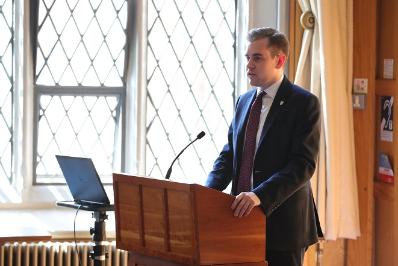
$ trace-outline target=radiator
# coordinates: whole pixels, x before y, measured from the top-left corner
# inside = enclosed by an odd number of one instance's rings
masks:
[[[0,255],[0,266],[80,266],[79,261],[80,256],[80,260],[81,266],[94,266],[93,260],[89,258],[89,254],[92,249],[92,243],[88,242],[80,242],[77,244],[78,256],[73,242],[50,242],[28,243],[22,242],[24,243],[8,243],[1,246]],[[106,245],[107,253],[106,266],[128,266],[128,252],[117,249],[114,242],[110,242]]]

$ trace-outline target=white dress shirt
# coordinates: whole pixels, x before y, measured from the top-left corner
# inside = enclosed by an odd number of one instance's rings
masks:
[[[263,96],[262,101],[262,107],[260,117],[259,125],[256,138],[256,150],[257,150],[260,138],[265,121],[270,109],[276,94],[283,80],[283,74],[280,79],[268,87],[266,88],[257,87],[257,95],[263,90],[267,93]]]

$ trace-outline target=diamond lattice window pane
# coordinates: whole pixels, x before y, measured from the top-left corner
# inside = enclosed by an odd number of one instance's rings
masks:
[[[208,7],[207,5],[206,11],[204,15],[207,23],[206,23],[212,36],[216,36],[218,33],[218,29],[224,18],[222,14],[223,11],[220,6],[218,2],[219,1],[210,1]]]
[[[198,28],[197,28],[192,40],[194,45],[194,48],[199,58],[199,60],[203,61],[207,54],[211,45],[212,39],[208,30],[207,24],[204,19],[199,22]]]
[[[174,1],[165,1],[165,2],[161,9],[160,16],[162,18],[162,22],[167,34],[167,35],[171,35],[174,30],[175,26],[178,20],[179,14],[179,13],[175,6]]]
[[[62,35],[60,38],[61,41],[65,50],[65,51],[67,58],[72,58],[73,55],[79,43],[81,38],[77,27],[73,19],[70,19],[67,23],[64,30]]]
[[[187,80],[190,85],[192,85],[193,84],[196,77],[201,66],[197,51],[196,51],[194,46],[191,44],[188,48],[181,63],[181,66],[184,71]]]
[[[103,1],[99,7],[96,13],[96,20],[97,20],[102,32],[105,34],[109,33],[110,28],[114,22],[115,22],[117,17],[117,13],[115,12],[109,12],[109,10],[116,10],[115,6],[113,5],[112,1]]]
[[[114,96],[70,96],[44,95],[40,97],[40,112],[38,133],[37,166],[36,173],[38,182],[54,182],[54,178],[59,178],[62,176],[55,158],[55,154],[61,154],[88,157],[92,158],[100,175],[104,177],[104,182],[109,182],[112,172],[120,170],[120,162],[115,160],[115,152],[120,150],[120,136],[119,123],[120,119],[118,110],[120,106],[119,98]]]
[[[73,57],[70,63],[71,67],[74,71],[75,74],[78,81],[82,82],[86,76],[87,73],[89,69],[91,62],[89,57],[87,53],[86,54],[86,49],[82,42],[80,43],[77,48]],[[92,82],[92,84],[98,84],[98,79],[96,76]]]
[[[184,21],[180,19],[177,24],[174,30],[174,32],[170,39],[173,44],[174,50],[177,55],[177,60],[182,60],[187,50],[191,40],[189,35],[186,30],[184,23]]]
[[[41,0],[39,14],[38,49],[38,64],[36,69],[37,85],[52,85],[73,86],[77,85],[90,86],[98,86],[119,87],[123,85],[124,65],[117,62],[125,47],[126,40],[127,0],[114,1],[110,0],[94,1],[73,1],[55,0],[52,4],[48,1]]]
[[[0,17],[0,30],[2,37],[0,43],[0,53],[3,54],[11,44],[10,42],[12,41],[12,32],[9,27],[8,23],[5,17],[1,14]]]
[[[53,18],[52,21],[58,34],[61,34],[70,16],[69,16],[68,12],[64,12],[69,9],[67,4],[66,1],[61,1],[57,0],[59,1],[55,1],[54,5],[51,7],[50,14],[50,18]]]
[[[62,47],[60,42],[58,42],[53,49],[51,57],[48,60],[48,65],[53,77],[58,84],[60,81],[68,65],[68,61],[65,53],[63,47]]]
[[[40,48],[38,52],[42,52],[44,57],[46,58],[51,52],[57,41],[57,36],[56,31],[49,17],[47,17],[47,18],[43,23],[38,34],[38,43],[40,43]]]
[[[188,0],[187,3],[182,11],[182,19],[186,27],[187,31],[190,36],[193,36],[197,28],[202,16],[201,11],[198,7],[196,1],[190,0]]]
[[[232,116],[234,104],[234,84],[235,10],[235,0],[188,0],[160,1],[150,0],[148,4],[148,27],[147,104],[147,132],[146,171],[149,176],[163,177],[173,157],[191,140],[203,129],[208,135],[199,143],[189,149],[173,168],[172,179],[203,183],[213,162],[226,140],[228,125]]]
[[[178,110],[181,110],[182,106],[184,105],[185,101],[190,93],[190,88],[185,78],[184,79],[184,74],[181,68],[179,68],[171,84],[169,88],[170,92],[173,96],[176,106]]]
[[[225,20],[224,20],[219,27],[214,39],[217,49],[220,55],[223,60],[226,60],[231,57],[230,53],[234,52],[233,51],[231,44],[233,44],[233,36],[231,36],[229,26]]]
[[[0,63],[0,141],[0,179],[4,178],[11,181],[12,177],[13,152],[12,148],[13,138],[13,118],[14,72],[13,73],[14,65],[14,56],[13,52],[14,46],[14,0],[4,0],[0,2]]]
[[[169,84],[170,84],[175,75],[179,65],[178,61],[173,51],[173,47],[170,45],[164,45],[163,50],[163,54],[160,60],[159,61],[159,66],[165,79],[168,85]]]
[[[73,18],[81,34],[85,33],[90,23],[94,18],[93,19],[94,13],[93,8],[95,8],[90,5],[90,1],[82,1],[80,0],[76,6],[73,12]]]

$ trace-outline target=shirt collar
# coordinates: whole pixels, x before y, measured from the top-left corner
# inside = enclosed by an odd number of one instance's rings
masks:
[[[263,89],[269,97],[274,98],[283,80],[284,76],[282,75],[280,79],[266,88],[265,89],[261,87],[257,87],[257,96]]]

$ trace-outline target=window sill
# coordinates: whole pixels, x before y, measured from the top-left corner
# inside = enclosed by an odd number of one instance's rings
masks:
[[[0,210],[0,221],[2,221],[2,225],[0,228],[0,240],[2,238],[8,240],[16,239],[13,241],[20,241],[26,237],[26,241],[36,241],[40,236],[43,241],[48,235],[53,240],[72,240],[74,237],[74,222],[76,210],[59,207],[53,207],[55,208],[39,209],[6,209]],[[91,239],[90,228],[94,226],[95,219],[91,217],[93,212],[80,210],[77,215],[75,228],[76,230],[76,238],[80,240],[83,239]],[[106,236],[109,241],[115,239],[115,225],[114,212],[107,212],[108,218],[105,222],[106,228]]]

